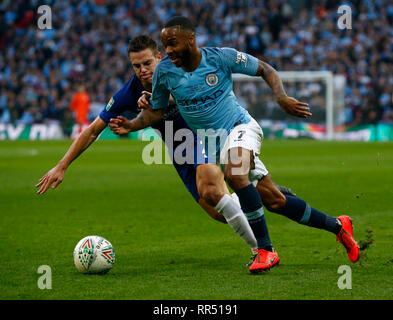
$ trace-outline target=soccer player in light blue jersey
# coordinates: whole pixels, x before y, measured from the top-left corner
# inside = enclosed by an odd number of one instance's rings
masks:
[[[70,164],[89,148],[108,125],[116,134],[124,134],[148,127],[150,112],[146,109],[141,111],[138,107],[137,102],[145,89],[151,91],[153,74],[157,64],[161,59],[161,54],[158,50],[156,42],[148,36],[142,35],[130,40],[127,53],[135,73],[113,96],[97,117],[78,137],[72,144],[58,164],[45,174],[36,185],[38,194],[44,194],[51,186],[54,190],[63,180]],[[235,208],[235,215],[228,221],[212,207],[207,204],[199,195],[196,184],[196,164],[190,163],[176,163],[176,158],[172,160],[174,167],[185,186],[197,203],[213,218],[219,221],[228,223],[231,227],[247,244],[251,249],[256,248],[256,240],[248,222],[240,207]],[[165,125],[169,120],[175,130],[189,128],[174,105],[165,109],[165,117],[151,125],[167,144],[169,154],[173,153],[182,142],[172,139],[166,139],[165,131]],[[195,135],[190,131],[192,136],[191,140],[192,148],[196,154],[202,153]],[[230,194],[225,183],[222,175],[217,187],[227,194]],[[126,111],[130,111],[139,115],[129,122],[122,114]],[[117,123],[127,124],[127,126],[118,126]]]
[[[237,101],[232,89],[232,72],[262,77],[271,88],[280,107],[289,114],[301,118],[307,118],[311,116],[310,108],[307,104],[287,96],[278,73],[268,64],[249,55],[229,48],[197,48],[195,36],[195,28],[190,20],[184,17],[174,17],[167,22],[161,34],[161,39],[168,56],[157,65],[153,78],[153,89],[150,101],[159,116],[167,106],[170,94],[174,98],[182,116],[192,130],[198,134],[215,133],[221,140],[214,151],[206,145],[208,152],[218,152],[219,161],[224,167],[225,179],[238,196],[241,207],[249,222],[258,244],[258,252],[249,269],[253,273],[267,270],[279,264],[279,257],[272,244],[266,223],[261,198],[258,192],[258,185],[272,192],[265,204],[269,210],[283,215],[302,224],[326,230],[336,234],[336,239],[343,244],[351,261],[356,262],[359,256],[359,248],[353,237],[351,219],[347,216],[333,217],[325,214],[311,207],[304,201],[294,196],[282,195],[273,184],[268,172],[259,157],[263,134],[259,125]],[[197,166],[197,185],[200,196],[213,206],[225,217],[233,206],[233,199],[215,187],[221,173],[219,165],[212,163],[205,163]],[[256,187],[254,181],[259,182]]]

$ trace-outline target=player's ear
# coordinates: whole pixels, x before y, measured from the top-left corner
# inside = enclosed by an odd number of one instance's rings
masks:
[[[195,33],[194,32],[190,32],[189,39],[189,40],[191,44],[195,44],[196,43],[195,38]]]
[[[160,52],[158,52],[156,56],[156,58],[159,60],[157,61],[161,61],[162,57],[162,53]]]

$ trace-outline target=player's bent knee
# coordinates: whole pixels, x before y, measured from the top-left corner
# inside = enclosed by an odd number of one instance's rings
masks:
[[[261,197],[261,199],[266,209],[272,212],[276,212],[284,208],[286,204],[286,198],[284,194],[278,189],[271,179],[269,175],[260,180],[257,185],[257,189]]]
[[[226,170],[225,175],[225,179],[231,188],[235,190],[238,190],[245,187],[249,185],[250,183],[249,179],[247,175],[241,175],[235,174],[230,170]]]
[[[202,185],[199,191],[201,198],[205,200],[210,206],[216,206],[217,204],[221,199],[224,195],[225,194],[221,191],[219,189],[216,185],[212,184],[208,184],[206,185]]]
[[[268,211],[275,212],[285,207],[286,201],[286,200],[285,196],[281,193],[273,195],[267,199],[262,199],[263,204],[264,204]]]

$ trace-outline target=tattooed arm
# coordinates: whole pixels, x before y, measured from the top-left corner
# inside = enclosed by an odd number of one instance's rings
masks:
[[[303,118],[307,118],[311,116],[310,108],[307,103],[301,102],[292,97],[288,97],[284,89],[282,81],[277,71],[271,66],[263,61],[259,61],[259,64],[256,76],[261,76],[270,87],[274,94],[276,101],[284,111],[291,115]]]
[[[119,116],[115,119],[111,119],[109,125],[110,129],[116,134],[122,135],[131,132],[137,131],[153,125],[161,120],[162,120],[164,113],[164,109],[154,110],[152,108],[148,108],[141,111],[135,119],[129,120],[123,116]]]

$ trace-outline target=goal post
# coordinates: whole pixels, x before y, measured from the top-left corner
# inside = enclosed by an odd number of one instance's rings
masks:
[[[334,140],[334,127],[338,121],[340,110],[344,105],[344,97],[343,90],[345,90],[345,77],[341,76],[334,76],[331,71],[284,71],[279,73],[281,79],[288,94],[302,101],[309,103],[312,114],[314,110],[318,111],[323,110],[323,116],[316,117],[315,121],[326,128],[324,139],[329,140]],[[245,106],[253,117],[260,121],[262,115],[257,113],[256,108],[272,108],[272,103],[275,103],[277,108],[280,108],[274,101],[273,95],[269,87],[261,77],[253,77],[241,74],[233,74],[234,91],[237,96],[240,95],[247,106]],[[247,98],[248,90],[243,90],[243,87],[254,83],[250,86],[255,88],[250,91],[255,91],[257,96],[263,97],[262,101],[252,104],[255,108],[248,108],[250,103],[248,103]],[[312,101],[308,101],[307,97],[312,97],[313,101],[318,103],[320,110],[315,109]],[[340,87],[335,88],[335,77],[339,77]],[[293,118],[293,123],[300,120]],[[338,95],[335,89],[342,92]],[[308,91],[308,95],[303,93]],[[265,105],[270,103],[270,107]],[[314,122],[313,118],[310,122]]]

